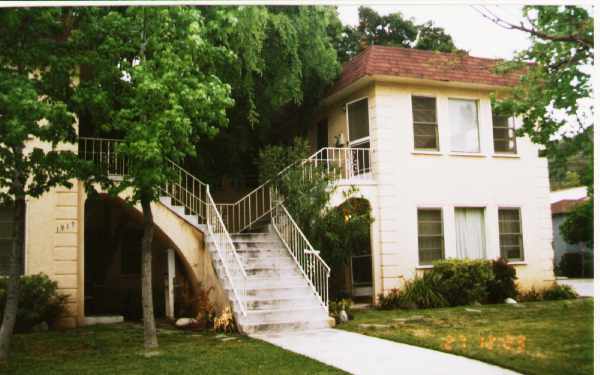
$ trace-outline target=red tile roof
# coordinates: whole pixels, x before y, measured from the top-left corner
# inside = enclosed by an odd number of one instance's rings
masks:
[[[579,205],[586,201],[589,198],[585,197],[585,198],[569,200],[571,199],[562,200],[551,204],[551,209],[552,215],[569,213],[570,212]]]
[[[461,53],[448,53],[433,51],[427,51],[415,49],[372,45],[366,48],[363,52],[344,64],[340,78],[331,89],[330,95],[338,91],[366,75],[385,75],[416,79],[481,84],[493,86],[514,86],[519,82],[520,74],[516,72],[505,74],[498,74],[494,73],[495,66],[503,60],[474,57]]]

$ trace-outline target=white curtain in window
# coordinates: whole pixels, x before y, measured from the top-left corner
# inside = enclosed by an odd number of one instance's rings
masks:
[[[457,257],[461,259],[467,258],[472,259],[485,259],[485,237],[484,214],[484,210],[480,208],[455,208],[456,235],[457,251]]]
[[[476,101],[470,100],[465,100],[449,99],[449,116],[451,124],[452,133],[451,137],[452,147],[452,151],[463,152],[480,152],[479,141],[479,135],[477,113],[477,105]]]

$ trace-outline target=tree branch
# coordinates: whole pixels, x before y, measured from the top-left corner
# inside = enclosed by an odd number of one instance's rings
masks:
[[[496,15],[484,6],[481,7],[487,12],[484,12],[474,6],[470,6],[485,18],[493,22],[499,26],[509,30],[519,30],[528,33],[541,39],[554,41],[573,42],[581,45],[587,48],[593,49],[593,41],[586,38],[582,38],[579,34],[561,35],[556,35],[544,33],[537,30],[533,27],[532,20],[527,17],[532,27],[526,27],[523,22],[518,25],[505,20]]]

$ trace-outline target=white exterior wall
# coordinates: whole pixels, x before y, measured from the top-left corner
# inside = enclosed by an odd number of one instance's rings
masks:
[[[552,231],[547,160],[538,156],[538,147],[525,138],[517,139],[517,155],[496,155],[493,151],[491,104],[488,91],[404,85],[393,83],[377,83],[332,105],[328,110],[330,145],[334,134],[345,128],[339,123],[346,120],[341,110],[343,103],[368,94],[369,99],[371,147],[373,151],[372,167],[374,172],[377,194],[368,193],[375,219],[372,229],[374,280],[374,295],[402,286],[402,279],[413,279],[420,271],[418,256],[417,210],[420,207],[434,207],[443,209],[445,258],[456,257],[454,207],[480,207],[485,209],[486,251],[488,259],[495,259],[500,255],[499,244],[498,207],[519,207],[521,212],[524,253],[524,261],[515,264],[521,286],[541,285],[554,280],[553,268]],[[474,99],[478,101],[480,144],[481,153],[474,155],[450,153],[450,125],[448,117],[448,98]],[[436,96],[440,152],[417,152],[413,147],[411,95]]]

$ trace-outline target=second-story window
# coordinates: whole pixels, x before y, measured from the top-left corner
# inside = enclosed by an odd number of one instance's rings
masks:
[[[508,116],[497,114],[493,114],[493,130],[494,152],[499,153],[516,153],[516,138],[514,122],[514,118]]]
[[[437,117],[436,112],[436,98],[412,96],[413,127],[414,141],[414,148],[417,150],[439,150]]]
[[[449,118],[451,130],[451,151],[460,152],[476,153],[480,152],[479,133],[478,121],[477,104],[476,100],[449,99]]]
[[[369,124],[368,103],[368,99],[364,98],[347,104],[348,127],[349,135],[349,142],[351,146],[364,147],[368,147],[369,137]]]

